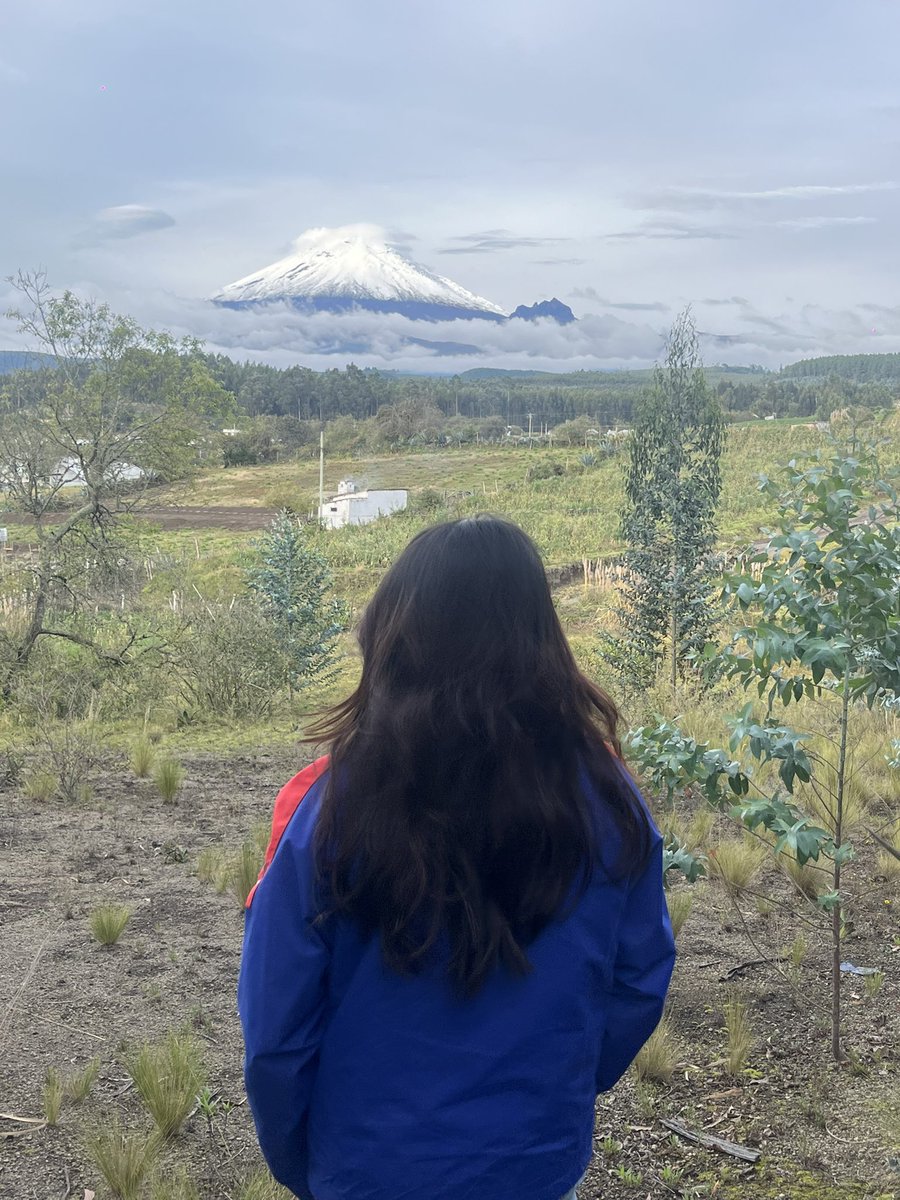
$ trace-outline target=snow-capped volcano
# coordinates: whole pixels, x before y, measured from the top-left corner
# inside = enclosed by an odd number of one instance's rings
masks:
[[[374,226],[356,225],[308,230],[296,240],[292,254],[223,288],[213,299],[220,304],[240,308],[274,301],[287,302],[306,311],[343,311],[356,308],[385,312],[397,312],[414,319],[441,320],[459,318],[505,320],[504,310],[450,280],[404,257],[386,242],[384,231]]]

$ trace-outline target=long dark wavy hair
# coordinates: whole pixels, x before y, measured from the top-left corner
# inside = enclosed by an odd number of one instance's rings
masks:
[[[464,995],[474,994],[499,962],[516,973],[528,972],[527,946],[586,886],[599,860],[597,799],[617,829],[618,863],[627,872],[648,853],[648,822],[616,758],[618,713],[613,701],[578,669],[557,617],[540,556],[529,536],[508,520],[485,515],[430,527],[415,537],[391,566],[366,609],[358,633],[363,662],[360,684],[350,696],[321,717],[309,737],[330,743],[331,766],[317,829],[316,862],[330,911],[352,916],[368,934],[379,933],[386,965],[404,974],[417,972],[443,937],[449,946],[449,975]]]

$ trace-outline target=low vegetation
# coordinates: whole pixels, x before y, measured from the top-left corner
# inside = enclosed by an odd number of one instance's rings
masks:
[[[132,910],[126,905],[105,904],[98,907],[91,912],[89,919],[90,930],[96,940],[105,947],[110,947],[116,944],[127,926],[132,916]]]
[[[126,1055],[125,1064],[137,1092],[154,1122],[161,1137],[167,1139],[176,1135],[196,1102],[196,1098],[205,1081],[205,1071],[201,1049],[197,1041],[189,1034],[170,1031],[161,1042],[144,1044]]]
[[[117,1115],[108,1115],[85,1135],[85,1150],[90,1161],[96,1166],[116,1200],[142,1200],[145,1185],[158,1158],[160,1146],[158,1135],[125,1127]]]

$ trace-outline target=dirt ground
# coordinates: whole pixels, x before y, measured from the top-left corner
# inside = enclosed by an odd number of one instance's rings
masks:
[[[167,1154],[188,1166],[205,1200],[235,1200],[241,1175],[260,1166],[240,1078],[241,1047],[234,999],[243,919],[235,899],[196,878],[197,855],[207,846],[238,846],[256,822],[268,818],[276,790],[302,763],[284,752],[221,759],[198,756],[185,761],[186,782],[176,804],[164,805],[150,781],[134,779],[124,762],[108,762],[87,805],[27,802],[16,788],[0,792],[0,1197],[12,1200],[82,1200],[86,1188],[107,1195],[82,1146],[85,1127],[116,1112],[136,1127],[147,1123],[121,1061],[126,1046],[188,1024],[204,1042],[211,1089],[235,1105],[224,1128],[193,1114]],[[900,1096],[897,1047],[900,1030],[900,897],[875,876],[865,848],[853,870],[858,892],[845,958],[884,969],[884,985],[871,997],[857,978],[845,983],[846,1039],[853,1061],[837,1067],[830,1062],[827,1023],[828,944],[808,930],[809,951],[801,966],[799,998],[766,958],[794,939],[798,911],[777,871],[760,885],[785,903],[762,916],[749,896],[735,907],[713,883],[698,884],[693,910],[679,941],[680,955],[668,1009],[678,1042],[678,1066],[668,1085],[638,1084],[631,1075],[599,1100],[594,1162],[580,1191],[582,1200],[717,1196],[731,1200],[831,1200],[836,1197],[900,1197]],[[102,1059],[98,1083],[83,1105],[65,1105],[54,1128],[14,1122],[10,1116],[40,1118],[45,1071],[81,1068],[96,1054]],[[723,1003],[734,990],[749,1006],[754,1041],[747,1069],[734,1079],[723,1071]],[[106,950],[91,939],[86,918],[98,902],[128,903],[134,914],[118,945]],[[674,1138],[664,1119],[761,1151],[756,1165]]]

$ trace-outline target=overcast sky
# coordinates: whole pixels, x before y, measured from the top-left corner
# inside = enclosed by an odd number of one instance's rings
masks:
[[[556,294],[586,320],[576,329],[492,333],[487,351],[498,365],[590,366],[652,359],[674,311],[691,301],[707,338],[707,361],[781,363],[810,353],[900,349],[900,0],[685,0],[454,0],[453,5],[420,0],[253,0],[27,0],[0,13],[0,275],[44,265],[53,283],[102,297],[145,322],[190,332],[272,361],[323,364],[311,324],[284,312],[256,318],[212,310],[204,299],[220,287],[282,256],[305,228],[363,222],[381,225],[412,257],[507,309]],[[367,361],[407,365],[402,329],[388,323]],[[0,347],[18,344],[11,327],[0,326]]]

